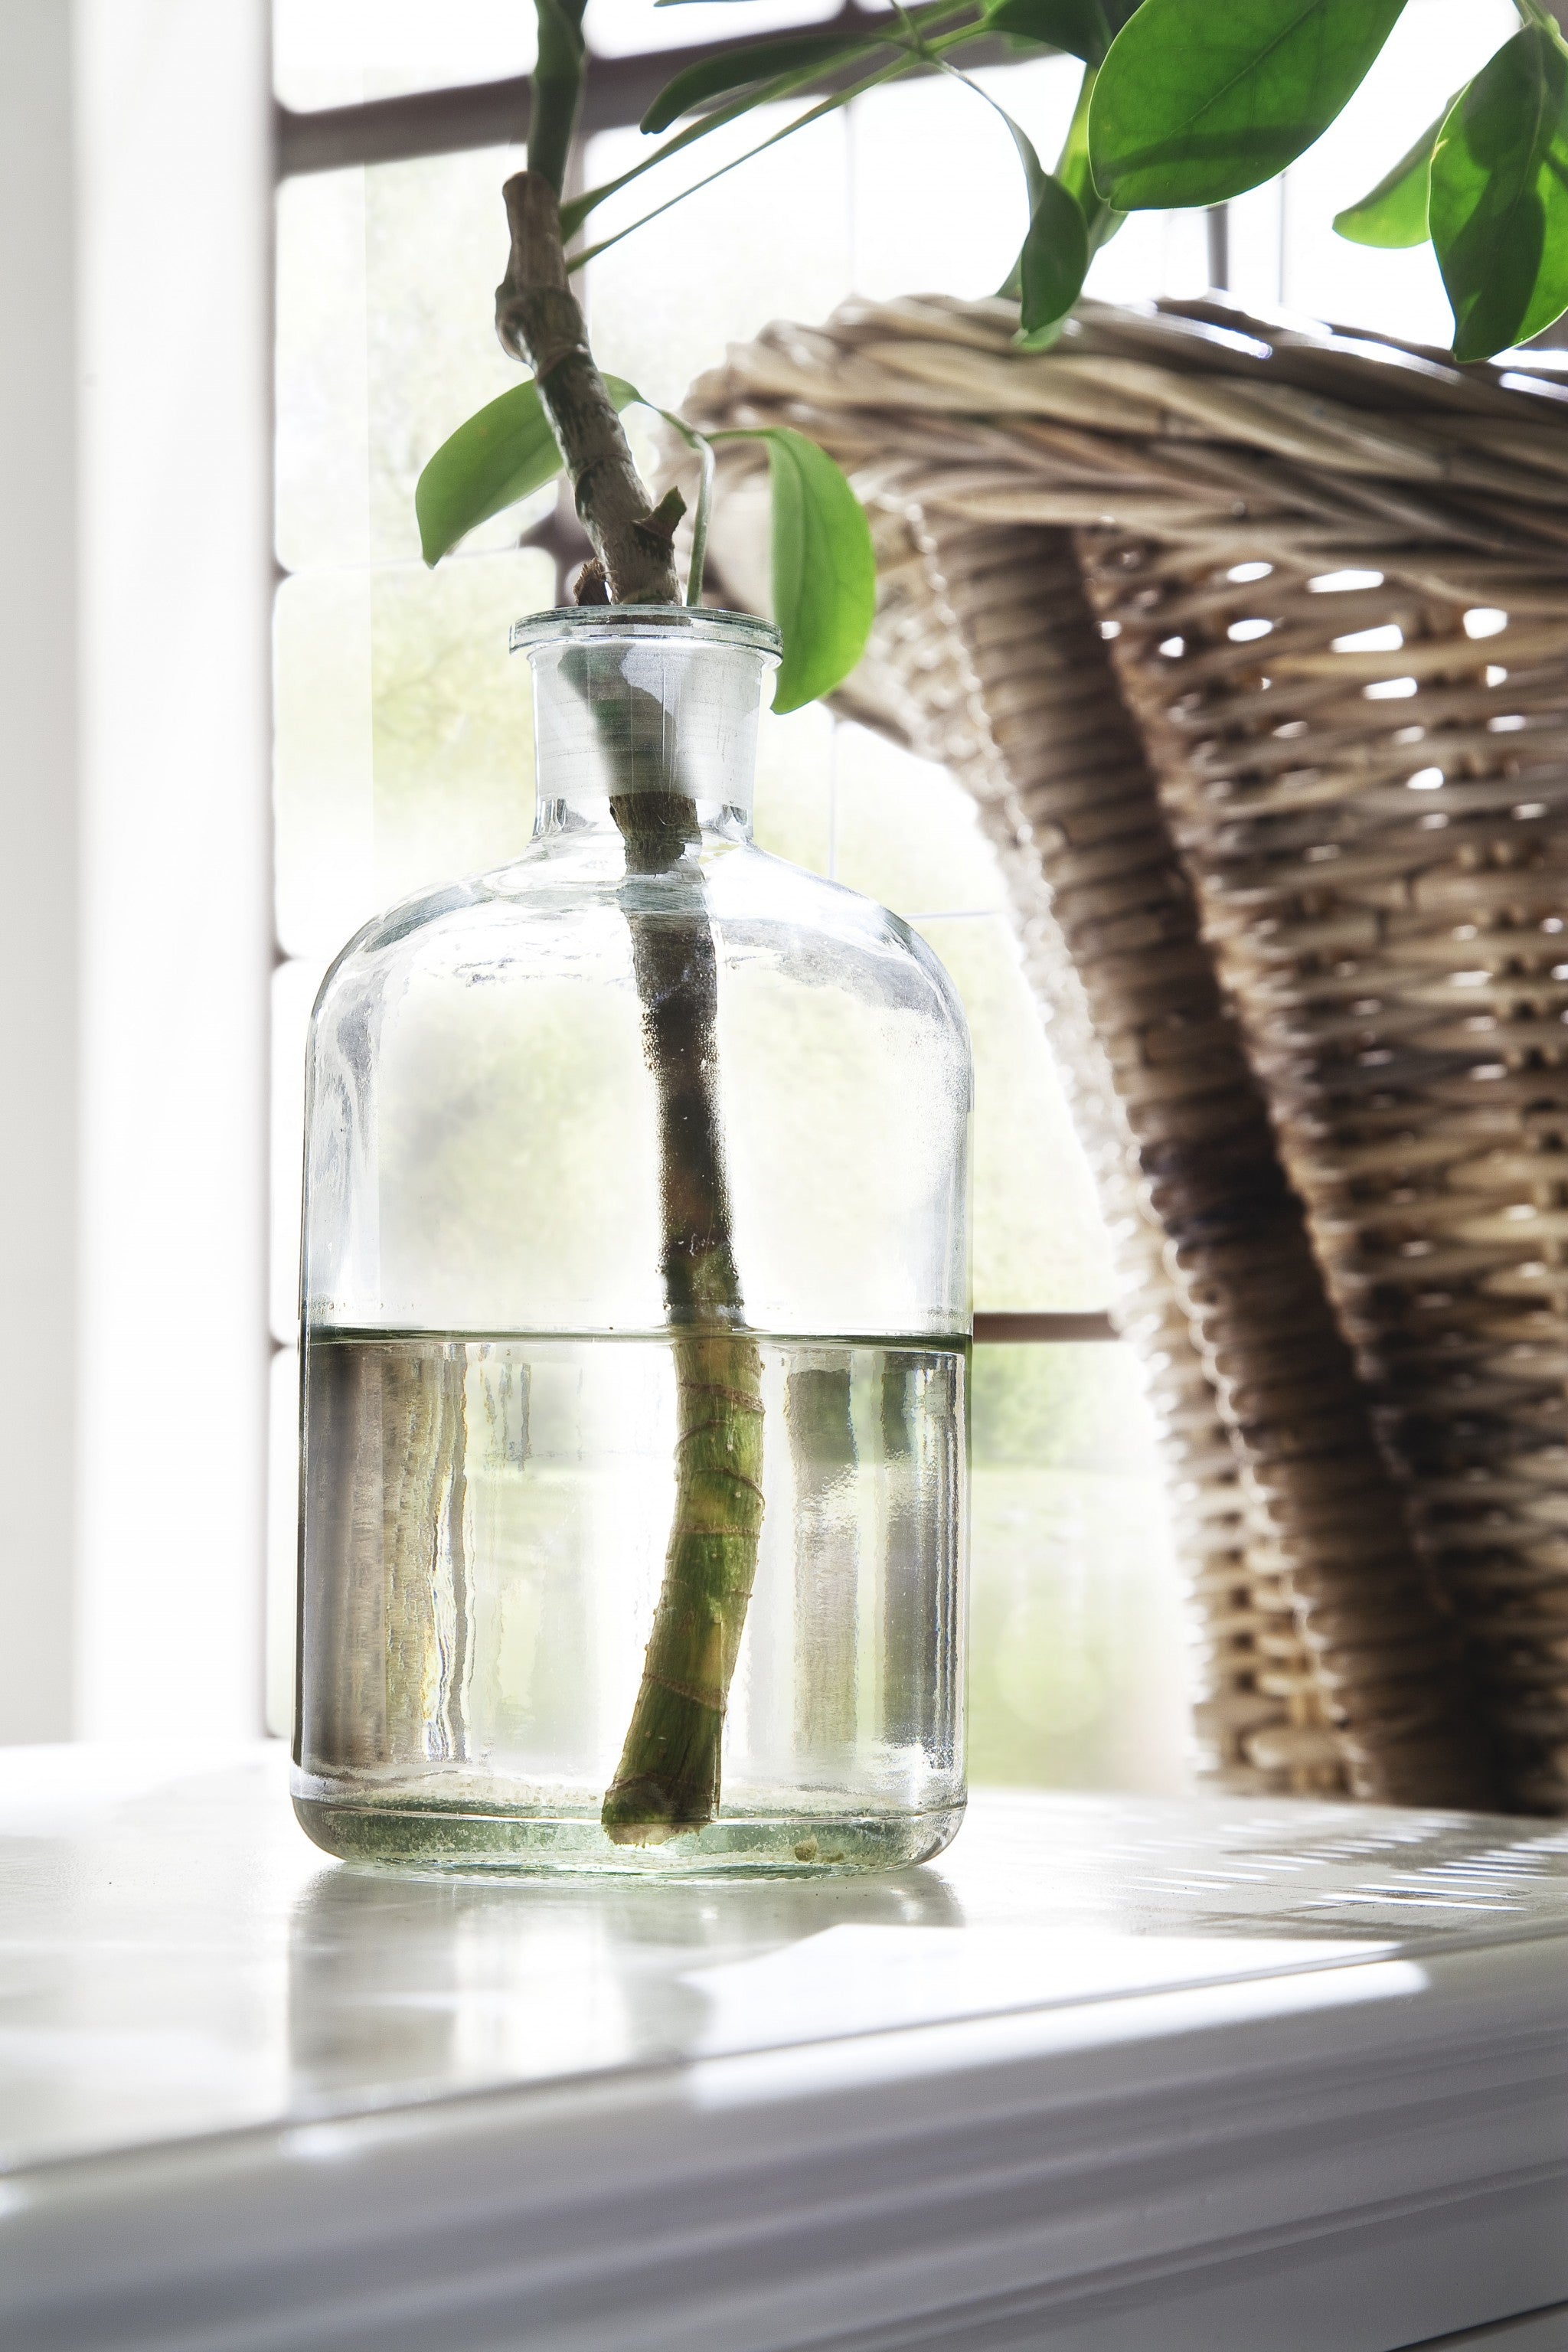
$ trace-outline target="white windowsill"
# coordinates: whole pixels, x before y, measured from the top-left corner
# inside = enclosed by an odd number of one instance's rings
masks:
[[[1382,2352],[1536,2312],[1495,2338],[1509,2352],[1568,2347],[1568,1844],[1563,1827],[1302,1804],[985,1796],[941,1864],[889,1879],[658,1888],[359,1877],[318,1856],[290,1822],[276,1748],[191,1763],[121,1749],[0,1754],[0,1852],[11,1894],[0,1938],[0,2339],[54,2347],[471,2347],[726,2352],[799,2346],[1024,2347],[1075,2352]]]

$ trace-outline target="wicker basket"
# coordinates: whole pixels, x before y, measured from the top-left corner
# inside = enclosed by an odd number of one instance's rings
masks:
[[[847,310],[825,331],[774,330],[696,390],[710,420],[789,416],[837,450],[908,554],[892,562],[877,653],[858,690],[967,777],[1008,851],[1016,909],[1061,1034],[1112,1217],[1121,1224],[1144,1351],[1165,1375],[1192,1515],[1214,1533],[1188,1547],[1211,1664],[1210,1722],[1255,1774],[1325,1777],[1338,1759],[1359,1790],[1432,1801],[1485,1798],[1493,1758],[1511,1802],[1556,1809],[1568,1798],[1568,950],[1563,947],[1568,663],[1568,398],[1553,381],[1188,305],[1140,315],[1089,307],[1051,354],[1016,355],[1006,306],[922,302]]]
[[[1112,1069],[1115,1010],[1091,1001],[1066,942],[1026,809],[1041,798],[1037,782],[1002,753],[944,583],[909,518],[888,506],[876,512],[880,607],[870,655],[842,699],[850,713],[890,730],[966,780],[1003,863],[1014,917],[1114,1243],[1123,1332],[1141,1356],[1167,1456],[1176,1546],[1194,1604],[1199,1690],[1196,1721],[1204,1763],[1236,1788],[1333,1791],[1348,1785],[1342,1743],[1328,1723],[1281,1565],[1260,1561],[1258,1522],[1179,1285],[1166,1258],[1166,1234],[1140,1174],[1140,1153]],[[1047,686],[1071,690],[1072,665],[1047,658],[1055,638],[1042,635]],[[970,551],[983,568],[963,583],[969,610],[984,581],[983,529]],[[724,534],[743,554],[760,542],[746,528]],[[1043,749],[1050,729],[1030,728],[1031,740]],[[1121,1032],[1136,1055],[1135,1031]]]

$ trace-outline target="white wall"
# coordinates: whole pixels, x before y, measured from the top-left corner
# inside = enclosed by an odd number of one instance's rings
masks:
[[[267,1344],[264,1283],[267,991],[269,975],[268,737],[270,528],[268,502],[270,205],[266,0],[76,0],[81,391],[81,1271],[77,1412],[80,1527],[74,1727],[80,1737],[122,1737],[171,1728],[221,1736],[259,1727]]]
[[[76,465],[70,16],[60,0],[3,0],[0,10],[0,1740],[58,1738],[70,1728],[75,1491],[73,1395],[76,1377],[78,923],[75,630]]]
[[[0,511],[5,522],[0,588],[0,1740],[249,1730],[259,1725],[266,1340],[263,1281],[268,908],[269,180],[266,0],[0,0]]]

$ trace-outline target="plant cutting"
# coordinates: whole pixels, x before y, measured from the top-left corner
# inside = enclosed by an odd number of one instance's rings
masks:
[[[575,244],[600,205],[725,123],[799,95],[807,102],[768,146],[884,81],[936,69],[964,84],[984,42],[1074,54],[1085,68],[1067,143],[1053,173],[1007,115],[1026,197],[1010,291],[1026,351],[1059,336],[1095,250],[1133,208],[1219,203],[1285,168],[1347,103],[1394,25],[1402,1],[989,0],[897,9],[870,30],[740,44],[689,63],[649,111],[650,156],[601,188],[563,197],[584,68],[581,0],[540,0],[528,165],[505,189],[511,247],[496,324],[531,376],[457,430],[426,467],[416,502],[426,561],[564,472],[590,547],[575,610],[514,631],[534,667],[541,812],[532,851],[502,874],[399,910],[351,943],[326,982],[312,1027],[304,1280],[306,1341],[300,1809],[314,1836],[347,1854],[534,1866],[857,1867],[938,1851],[963,1809],[957,1697],[963,1286],[963,1025],[941,973],[890,919],[796,899],[787,919],[748,865],[746,746],[764,668],[778,658],[777,709],[832,690],[862,651],[875,599],[869,536],[851,490],[821,449],[788,428],[768,430],[776,635],[700,606],[713,440],[667,416],[701,462],[684,583],[676,554],[685,500],[640,481],[620,419],[641,395],[595,362],[571,280],[598,247]],[[1556,154],[1567,52],[1544,13],[1521,0],[1522,30],[1454,102],[1429,144],[1341,218],[1344,231],[1391,243],[1425,221],[1453,294],[1461,357],[1557,315]],[[522,1164],[496,1098],[540,1059],[542,1029],[591,969],[600,979],[599,1034],[569,1038],[562,1065],[574,1084],[634,1002],[644,1168],[556,1254],[577,1286],[471,1207],[473,1169]],[[836,1203],[860,1202],[833,1297],[815,1279],[823,1247],[766,1189],[767,1157],[797,1127],[845,1171]],[[832,1054],[790,1095],[789,1053],[837,988],[837,1052],[855,1034],[867,1047],[855,1111],[825,1120]],[[535,1514],[563,1461],[596,1462],[597,1486],[562,1522],[584,1570],[563,1596]],[[634,1310],[596,1282],[595,1261],[651,1202],[657,1296],[629,1281]],[[595,1533],[629,1398],[642,1489],[612,1534]],[[890,1092],[869,1082],[895,1004],[915,1020],[919,1051]],[[580,1195],[589,1158],[563,1143],[550,1165],[557,1202]],[[792,1017],[761,1047],[767,961]],[[853,1139],[889,1171],[880,1192],[842,1152]],[[626,1562],[623,1610],[600,1606]],[[434,1115],[449,1071],[460,1109]]]
[[[628,912],[647,1058],[658,1100],[664,1300],[677,1339],[676,1493],[664,1579],[630,1725],[601,1818],[617,1843],[650,1843],[707,1826],[720,1805],[721,1728],[755,1572],[762,1514],[762,1364],[746,1318],[732,1237],[719,1112],[716,972],[705,914],[698,903],[679,921]],[[582,0],[541,0],[529,168],[506,184],[511,253],[496,307],[501,342],[531,370],[531,381],[490,404],[437,454],[419,483],[418,512],[427,561],[475,523],[565,471],[594,553],[578,583],[579,604],[677,605],[681,600],[673,541],[685,503],[675,490],[655,504],[637,475],[618,416],[641,395],[597,369],[569,278],[560,194],[583,89]],[[773,480],[775,604],[784,625],[774,709],[791,709],[837,684],[859,657],[872,618],[875,568],[865,519],[840,472],[816,446],[784,428],[765,433]],[[601,719],[601,745],[613,771],[609,802],[631,875],[666,874],[700,834],[694,793],[676,763],[651,772],[631,739]],[[689,602],[700,597],[712,446],[672,416],[667,420],[703,452],[702,500],[693,532]]]
[[[573,610],[518,624],[533,671],[539,811],[533,843],[509,868],[398,909],[352,941],[326,980],[311,1024],[307,1105],[300,1689],[296,1804],[320,1843],[357,1858],[549,1868],[847,1869],[918,1860],[945,1844],[962,1813],[961,1653],[969,1066],[963,1015],[935,959],[883,910],[761,858],[749,844],[750,752],[764,673],[777,663],[775,707],[793,708],[835,685],[858,660],[871,620],[875,574],[865,517],[831,460],[791,430],[769,430],[777,628],[699,605],[712,446],[671,417],[703,460],[687,580],[678,571],[679,491],[654,499],[637,476],[619,418],[638,394],[595,364],[572,285],[560,194],[583,86],[582,0],[542,0],[529,164],[504,190],[512,243],[496,323],[531,377],[461,427],[425,470],[417,502],[426,559],[563,470],[591,548]],[[509,1120],[507,1090],[550,1081],[549,1116]],[[596,1087],[608,1134],[585,1134]],[[516,1198],[491,1218],[490,1179]]]

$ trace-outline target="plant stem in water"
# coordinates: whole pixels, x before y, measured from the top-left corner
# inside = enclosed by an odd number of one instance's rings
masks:
[[[763,1415],[760,1353],[753,1340],[737,1332],[678,1337],[674,1350],[678,1383],[677,1494],[664,1579],[620,1763],[601,1811],[605,1832],[616,1843],[650,1845],[705,1826],[717,1811],[721,1790],[722,1732],[730,1686],[752,1587],[763,1513]]]
[[[603,1806],[604,1827],[616,1843],[650,1844],[706,1825],[719,1808],[724,1712],[754,1577],[763,1512],[763,1414],[760,1351],[741,1325],[744,1310],[734,1257],[716,1092],[717,959],[699,874],[681,875],[683,907],[655,914],[637,904],[638,878],[670,875],[700,835],[694,804],[676,791],[624,793],[611,801],[626,845],[633,963],[658,1106],[663,1283],[675,1340],[678,1405],[675,1503],[663,1584],[620,1763]]]
[[[607,700],[595,693],[590,663],[581,685],[612,772],[611,808],[625,842],[627,881],[624,898],[659,1129],[663,1285],[675,1342],[679,1399],[675,1504],[663,1585],[620,1764],[603,1804],[604,1828],[617,1843],[655,1843],[706,1824],[719,1807],[723,1715],[754,1575],[762,1514],[761,1358],[744,1329],[717,1108],[717,963],[700,871],[686,854],[700,838],[696,809],[673,769],[658,772],[667,717],[658,703],[620,682]],[[496,308],[502,342],[530,363],[613,603],[679,603],[671,541],[679,502],[650,505],[595,362],[565,268],[556,186],[536,171],[517,175],[505,187],[512,249]]]

